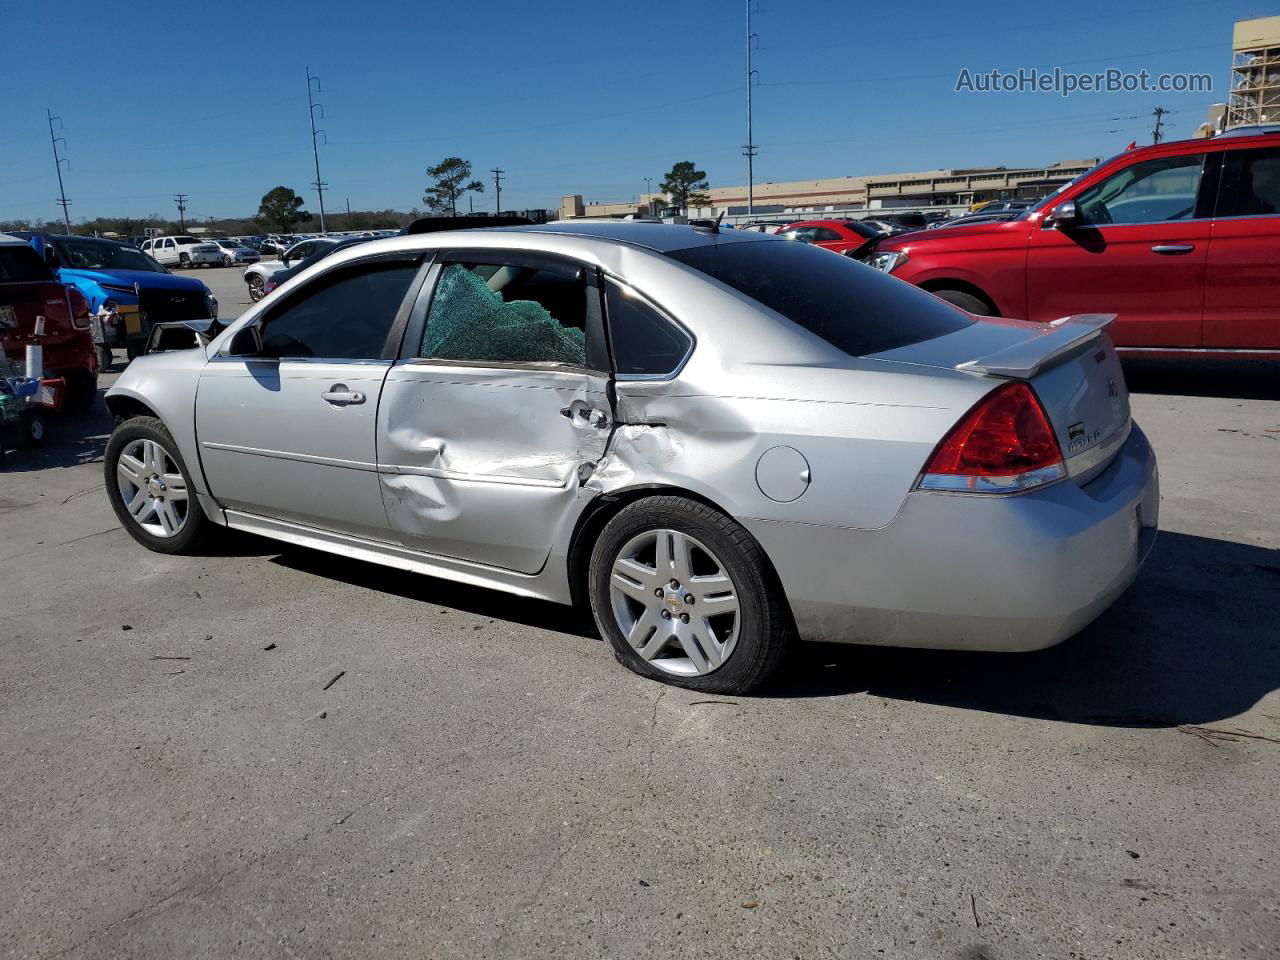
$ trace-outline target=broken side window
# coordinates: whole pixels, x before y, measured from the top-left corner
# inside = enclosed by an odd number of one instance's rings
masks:
[[[554,362],[585,366],[586,287],[580,279],[548,270],[505,264],[454,263],[444,266],[436,286],[419,354],[423,358],[469,361],[510,362]]]

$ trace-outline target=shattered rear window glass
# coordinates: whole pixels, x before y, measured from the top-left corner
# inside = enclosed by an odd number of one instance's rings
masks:
[[[545,270],[517,266],[486,264],[450,264],[443,269],[434,294],[419,355],[424,358],[469,361],[515,362],[554,362],[585,366],[585,287],[580,281]]]

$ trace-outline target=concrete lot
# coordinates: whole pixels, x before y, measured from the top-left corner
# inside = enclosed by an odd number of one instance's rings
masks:
[[[1280,395],[1273,372],[1234,371],[1224,376],[1149,367],[1133,371],[1135,412],[1161,455],[1164,533],[1136,586],[1102,619],[1066,645],[1035,655],[974,655],[829,647],[805,648],[766,697],[709,697],[651,683],[625,672],[576,612],[239,537],[196,559],[146,553],[119,528],[101,489],[107,414],[61,425],[52,445],[0,473],[0,954],[15,957],[893,957],[946,958],[1278,956],[1280,930]],[[240,270],[201,271],[233,317]]]

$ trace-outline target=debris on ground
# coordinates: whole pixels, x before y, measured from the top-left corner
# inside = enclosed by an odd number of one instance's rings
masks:
[[[337,672],[327,683],[325,683],[322,689],[327,690],[335,684],[340,679],[345,675],[345,670]]]
[[[1251,739],[1280,744],[1280,738],[1250,732],[1236,729],[1207,727],[1191,725],[1183,725],[1176,728],[1181,732],[1195,736],[1216,747],[1215,741],[1221,741],[1235,743],[1239,742],[1243,739]]]
[[[152,661],[168,661],[172,660],[181,661],[186,661],[191,659],[191,656],[169,655],[151,655],[148,659]]]
[[[265,651],[270,651],[276,649],[277,645],[273,641],[262,648]]]

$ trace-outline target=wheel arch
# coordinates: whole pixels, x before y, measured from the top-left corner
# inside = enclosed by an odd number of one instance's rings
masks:
[[[121,421],[141,416],[149,416],[161,421],[168,429],[169,426],[159,412],[136,395],[119,393],[110,393],[105,397],[105,402],[109,411],[117,421]]]
[[[952,277],[936,277],[924,281],[919,284],[920,288],[932,293],[936,293],[944,290],[953,290],[971,295],[983,302],[991,311],[990,316],[998,317],[1002,316],[998,306],[993,298],[984,290],[970,281]]]

